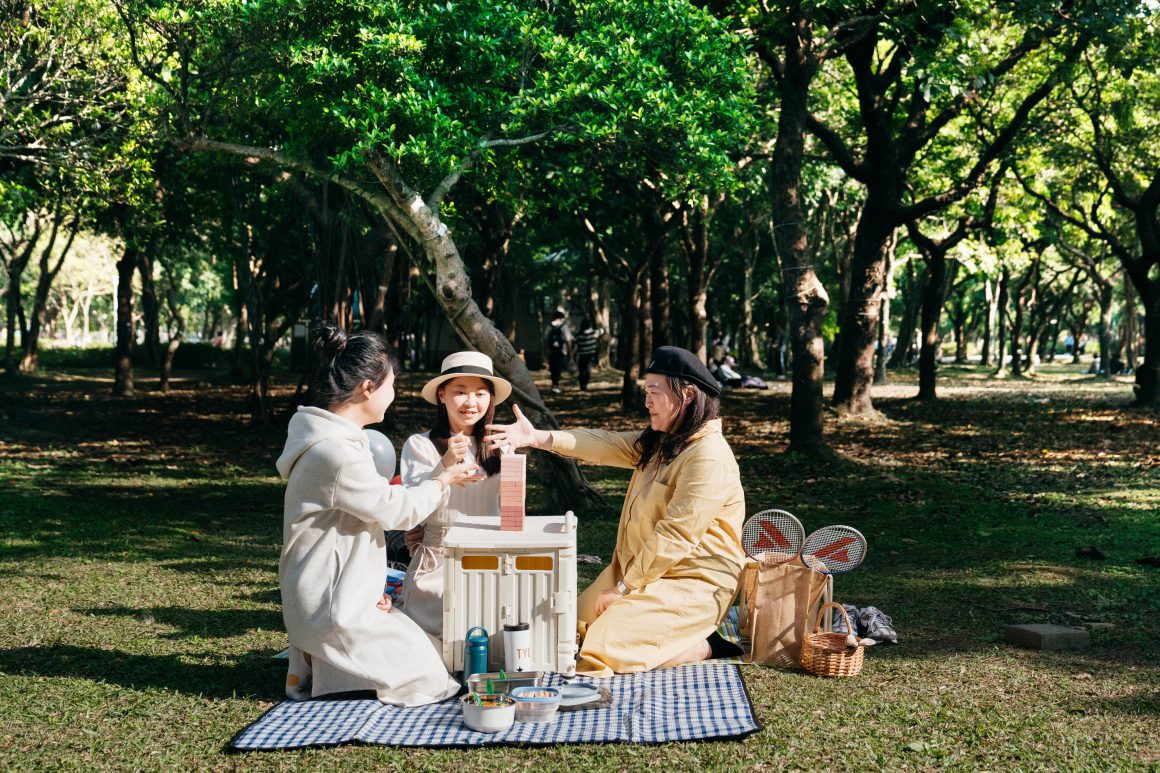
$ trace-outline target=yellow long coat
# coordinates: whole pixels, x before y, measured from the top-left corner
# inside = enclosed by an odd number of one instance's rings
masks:
[[[724,617],[737,589],[744,559],[740,538],[745,512],[744,495],[734,454],[722,434],[720,418],[707,422],[671,464],[634,470],[622,509],[613,561],[579,597],[577,615],[582,642],[577,672],[596,677],[652,670],[682,653],[714,631]],[[634,446],[640,432],[552,431],[552,452],[598,464],[633,469],[637,458]],[[598,595],[620,580],[635,589],[609,606],[599,618],[594,613]]]

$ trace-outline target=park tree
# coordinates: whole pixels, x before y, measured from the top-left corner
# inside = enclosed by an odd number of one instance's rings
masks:
[[[1095,170],[1085,178],[1090,183],[1085,193],[1090,205],[1082,210],[1047,201],[1051,198],[1051,181],[1035,187],[1053,211],[1092,238],[1101,240],[1119,260],[1145,310],[1144,331],[1145,347],[1143,363],[1137,367],[1134,388],[1138,405],[1160,406],[1160,116],[1160,80],[1155,65],[1160,58],[1160,13],[1154,9],[1131,20],[1122,45],[1104,48],[1086,57],[1082,75],[1071,84],[1070,94],[1085,130],[1076,137],[1059,136],[1065,147],[1082,138],[1088,151],[1083,157]],[[1101,341],[1101,356],[1106,364],[1109,352]]]
[[[950,232],[937,236],[925,231],[918,221],[907,222],[907,235],[924,259],[926,280],[921,293],[919,372],[919,388],[917,399],[927,401],[936,399],[937,365],[938,352],[941,338],[939,330],[944,305],[955,283],[961,262],[948,256],[973,232],[988,226],[993,219],[999,192],[1008,171],[1002,165],[993,177],[985,202],[976,202],[970,197],[964,202],[960,213],[949,223],[943,224],[943,229]],[[934,225],[935,218],[927,218],[927,224]]]
[[[85,0],[45,0],[7,8],[0,19],[0,173],[0,198],[10,201],[30,195],[37,203],[33,211],[56,205],[62,210],[51,217],[66,219],[78,231],[83,225],[100,228],[118,219],[105,217],[119,203],[132,210],[142,179],[148,177],[139,137],[133,130],[133,85],[128,76],[121,28],[115,9],[107,3]],[[30,324],[23,324],[23,368],[35,368],[40,321],[59,262],[42,262]],[[131,394],[131,380],[127,380],[131,342],[132,295],[128,284],[119,290],[121,320],[116,391]],[[27,266],[18,260],[5,265],[10,279],[7,290],[9,309],[15,304],[13,293],[19,291],[19,278],[12,275]],[[123,255],[120,267],[121,278],[133,276]],[[12,356],[8,355],[8,369],[12,371]]]
[[[815,454],[824,453],[822,389],[825,359],[822,328],[830,297],[816,275],[806,224],[805,191],[803,187],[807,130],[814,79],[827,59],[839,56],[854,37],[848,28],[834,27],[834,35],[828,29],[840,10],[793,1],[786,3],[714,2],[715,11],[747,32],[768,77],[761,92],[766,111],[778,115],[770,161],[769,186],[775,250],[783,272],[792,368],[789,450]]]
[[[594,159],[603,151],[629,148],[715,169],[728,161],[727,120],[746,96],[744,62],[738,43],[709,15],[678,0],[653,0],[631,4],[439,3],[282,0],[241,5],[144,3],[125,0],[117,4],[128,26],[140,72],[156,83],[159,114],[175,142],[192,151],[227,153],[337,184],[371,205],[435,270],[435,298],[465,343],[491,356],[535,422],[557,426],[506,336],[485,317],[474,299],[455,237],[443,216],[448,195],[466,175],[482,179],[503,174],[526,146],[587,148]],[[573,463],[561,463],[561,485],[549,488],[586,499],[590,493]]]
[[[808,116],[809,130],[821,140],[834,162],[865,187],[853,260],[849,303],[843,308],[833,402],[840,413],[859,414],[873,410],[869,389],[873,373],[873,352],[888,249],[898,227],[933,215],[965,197],[981,183],[986,171],[1026,125],[1037,107],[1053,92],[1090,41],[1093,28],[1108,24],[1116,15],[1116,7],[1073,8],[1059,3],[947,4],[900,3],[849,10],[851,17],[870,16],[844,54],[845,69],[831,71],[857,98],[852,110],[841,95]],[[976,136],[973,152],[963,157],[959,173],[950,184],[938,189],[922,189],[916,171],[944,148],[943,135]],[[976,122],[982,110],[992,116],[985,127],[976,133],[964,131],[964,124]]]
[[[110,5],[100,0],[39,0],[19,3],[5,2],[0,11],[0,196],[4,196],[14,170],[26,164],[38,169],[58,168],[74,174],[97,173],[101,167],[101,147],[115,140],[130,107],[124,98],[126,77],[116,37],[116,14]]]
[[[70,344],[84,346],[91,342],[94,314],[104,314],[110,311],[115,261],[114,254],[116,246],[111,240],[98,234],[84,233],[77,238],[76,243],[51,289],[50,303],[55,313],[58,328],[63,327],[65,340]]]

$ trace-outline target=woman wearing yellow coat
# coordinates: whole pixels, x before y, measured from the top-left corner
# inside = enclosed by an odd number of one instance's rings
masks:
[[[578,598],[578,625],[582,639],[577,673],[598,677],[645,671],[740,652],[714,634],[736,592],[744,560],[740,537],[744,515],[744,496],[734,455],[722,434],[718,411],[720,386],[696,356],[675,346],[656,349],[645,378],[645,406],[649,413],[649,427],[642,431],[620,433],[597,430],[537,431],[516,407],[516,424],[492,426],[488,440],[496,445],[529,446],[589,462],[634,469],[622,509],[613,561]]]

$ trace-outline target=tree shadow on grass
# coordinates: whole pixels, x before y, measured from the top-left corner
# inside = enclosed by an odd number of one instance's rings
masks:
[[[82,608],[74,609],[77,613],[91,616],[134,619],[150,625],[157,624],[179,629],[173,632],[159,633],[158,637],[167,639],[200,638],[233,638],[256,630],[279,631],[284,627],[280,610],[202,610],[177,607],[152,607],[139,609],[120,607]]]
[[[1153,689],[1143,689],[1139,694],[1116,699],[1107,700],[1096,702],[1106,710],[1115,711],[1127,714],[1138,715],[1143,715],[1147,714],[1160,716],[1160,691]]]
[[[64,645],[14,648],[0,651],[0,673],[16,676],[32,676],[50,678],[77,678],[115,684],[132,689],[161,689],[183,694],[216,699],[241,698],[264,701],[278,701],[283,698],[282,683],[285,676],[285,662],[264,653],[249,654],[222,665],[209,665],[189,662],[190,655],[137,655],[116,651]],[[205,653],[204,658],[221,658],[213,653]]]
[[[0,558],[14,562],[47,557],[63,557],[125,561],[207,560],[206,571],[216,571],[211,564],[216,560],[239,561],[251,559],[265,564],[276,560],[281,536],[281,496],[273,487],[233,486],[187,484],[176,490],[152,489],[143,486],[62,484],[48,485],[42,494],[8,497],[0,514],[0,529],[11,542],[0,549]]]

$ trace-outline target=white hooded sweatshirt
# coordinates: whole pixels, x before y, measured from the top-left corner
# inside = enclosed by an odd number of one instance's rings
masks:
[[[446,498],[440,482],[431,480],[412,487],[392,486],[377,473],[365,433],[355,423],[323,409],[301,406],[289,424],[287,441],[276,467],[287,483],[284,506],[284,540],[279,570],[284,620],[293,652],[287,694],[301,698],[354,690],[374,690],[381,702],[410,706],[440,701],[456,694],[459,686],[448,674],[434,643],[414,622],[398,611],[384,612],[375,606],[382,596],[386,572],[384,529],[409,529],[425,520]],[[310,656],[312,674],[295,675],[295,660],[301,666],[303,653]]]

